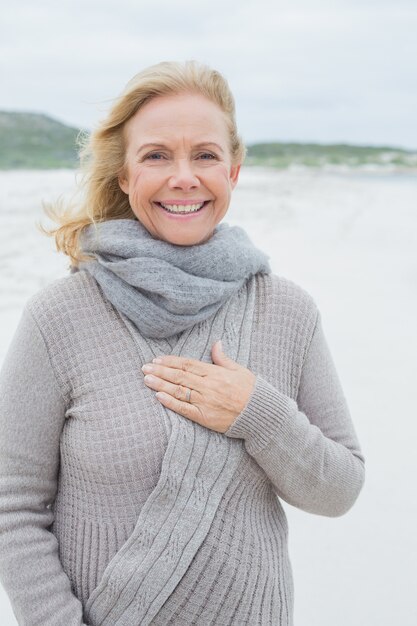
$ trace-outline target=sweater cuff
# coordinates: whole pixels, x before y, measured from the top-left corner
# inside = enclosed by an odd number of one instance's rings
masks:
[[[294,412],[298,410],[297,404],[293,399],[279,391],[257,374],[254,388],[246,406],[224,434],[230,437],[244,439],[247,450],[252,456],[266,447],[278,434],[284,424]]]

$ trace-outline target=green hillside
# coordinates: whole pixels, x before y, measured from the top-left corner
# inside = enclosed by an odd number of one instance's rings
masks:
[[[17,169],[30,168],[37,169],[72,168],[78,167],[76,139],[80,130],[68,126],[42,114],[0,111],[0,169]],[[300,165],[312,167],[321,167],[330,165],[356,167],[367,165],[389,166],[402,169],[417,168],[417,151],[410,151],[384,146],[380,147],[360,146],[342,144],[284,143],[272,142],[249,145],[245,165],[266,166],[278,168],[285,168],[291,165]]]
[[[385,146],[377,147],[342,144],[333,144],[323,145],[319,144],[283,143],[260,143],[248,146],[248,151],[245,165],[271,166],[284,169],[290,165],[301,165],[313,167],[320,167],[328,165],[343,165],[353,167],[368,165],[376,165],[403,168],[417,168],[417,151],[409,151]]]
[[[12,112],[0,111],[0,169],[18,169],[31,168],[40,169],[76,167],[77,161],[77,155],[76,140],[79,130],[65,125],[45,115],[32,113]]]

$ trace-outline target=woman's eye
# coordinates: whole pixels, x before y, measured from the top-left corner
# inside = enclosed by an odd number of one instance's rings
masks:
[[[159,160],[165,157],[164,156],[162,153],[152,153],[145,156],[145,159],[155,160]]]
[[[216,157],[214,154],[208,153],[202,153],[199,155],[198,156],[204,160],[207,160],[216,159]]]

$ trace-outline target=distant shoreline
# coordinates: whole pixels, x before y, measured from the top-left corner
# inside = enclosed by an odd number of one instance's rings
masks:
[[[417,172],[417,151],[387,146],[371,146],[340,143],[334,144],[279,142],[274,141],[247,145],[247,157],[244,162],[245,167],[264,167],[280,170],[299,167],[312,170],[329,171],[381,170],[382,172],[395,171]],[[0,111],[0,143],[2,147],[0,154],[0,170],[6,171],[28,169],[45,170],[68,169],[78,170],[78,138],[81,133],[89,132],[73,128],[43,114]]]

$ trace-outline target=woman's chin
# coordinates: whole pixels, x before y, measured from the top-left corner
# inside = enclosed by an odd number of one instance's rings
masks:
[[[212,236],[214,231],[212,230],[208,233],[183,233],[179,232],[173,233],[160,232],[153,235],[156,238],[165,241],[174,245],[184,246],[188,246],[199,245],[209,240]]]
[[[215,230],[216,224],[202,226],[197,224],[193,225],[189,224],[185,227],[178,223],[171,225],[145,222],[140,220],[142,224],[148,231],[154,239],[161,240],[176,245],[189,246],[202,244],[211,238]]]
[[[134,211],[137,218],[148,231],[154,239],[165,241],[174,245],[183,246],[190,246],[203,244],[212,237],[217,226],[221,221],[227,212],[227,208],[221,212],[213,206],[213,204],[210,200],[203,208],[188,215],[177,215],[168,212],[160,207],[157,203],[153,203],[153,211],[141,209]],[[210,211],[211,207],[215,209]]]

